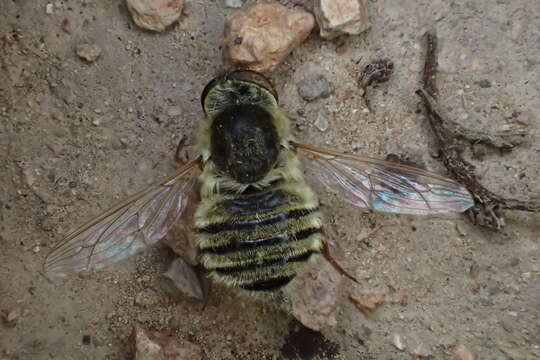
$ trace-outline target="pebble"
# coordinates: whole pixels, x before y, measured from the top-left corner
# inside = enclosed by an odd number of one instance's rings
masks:
[[[131,337],[135,355],[134,359],[141,360],[202,360],[202,350],[196,345],[188,341],[184,340],[180,342],[174,337],[163,332],[154,331],[149,334],[139,325],[135,325]]]
[[[69,34],[71,34],[73,30],[72,27],[72,26],[68,18],[64,18],[62,22],[61,27],[63,31]]]
[[[225,7],[230,8],[238,8],[242,7],[243,3],[243,1],[241,0],[225,0]]]
[[[489,88],[493,85],[491,83],[488,79],[484,79],[480,81],[479,81],[478,85],[482,88]]]
[[[100,47],[95,44],[81,44],[76,46],[76,54],[81,58],[87,61],[88,62],[94,62],[101,55],[101,51]]]
[[[323,257],[319,256],[309,269],[309,271],[302,272],[291,282],[291,286],[286,289],[292,289],[288,295],[292,306],[291,312],[293,316],[305,326],[310,329],[317,331],[330,327],[334,327],[338,324],[335,315],[338,304],[338,298],[342,277],[332,265]]]
[[[328,80],[327,80],[325,76],[321,74],[313,74],[308,76],[298,83],[297,88],[299,94],[304,100],[308,101],[312,101],[320,98],[324,98],[329,96],[334,93],[335,89],[334,84]]]
[[[453,352],[457,359],[462,360],[475,360],[475,357],[473,353],[464,345],[460,344],[455,348]]]
[[[54,10],[53,9],[53,4],[51,3],[47,3],[45,8],[46,14],[50,15],[53,14]]]
[[[326,115],[320,112],[317,117],[317,118],[314,123],[315,126],[319,131],[324,132],[328,129],[329,125],[328,119]]]
[[[406,346],[400,334],[394,334],[393,337],[393,344],[398,350],[403,351],[406,349]]]
[[[465,230],[463,228],[459,223],[456,223],[455,228],[456,226],[456,231],[457,231],[460,237],[465,237],[467,234]]]
[[[186,297],[192,298],[198,300],[203,300],[204,296],[202,288],[198,277],[192,266],[187,263],[181,258],[176,258],[170,265],[168,270],[160,276],[160,286],[167,294],[176,300],[179,300]]]
[[[172,117],[174,116],[178,116],[182,114],[182,110],[181,107],[177,106],[172,106],[168,109],[167,114],[167,115]]]
[[[136,25],[144,29],[157,32],[161,32],[174,23],[180,18],[184,5],[184,0],[127,0],[127,7]]]
[[[17,308],[13,310],[12,310],[7,314],[5,318],[5,322],[8,327],[12,327],[16,326],[22,314],[21,308]]]
[[[316,0],[314,4],[314,12],[320,31],[320,36],[325,39],[331,39],[343,34],[358,35],[368,30],[371,26],[365,0]]]
[[[313,29],[315,21],[311,14],[299,8],[289,9],[276,3],[259,4],[233,12],[226,20],[224,32],[225,36],[223,52],[226,65],[232,68],[244,68],[266,73],[270,73],[301,43],[306,39]]]
[[[380,305],[384,303],[384,296],[379,294],[364,295],[360,294],[350,294],[349,297],[360,311],[362,311],[364,314],[368,314],[372,312]]]
[[[432,356],[432,352],[431,351],[426,345],[422,343],[418,343],[412,347],[411,354],[415,356],[417,358],[428,358]]]

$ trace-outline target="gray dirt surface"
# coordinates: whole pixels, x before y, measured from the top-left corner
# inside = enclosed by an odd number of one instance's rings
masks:
[[[205,309],[200,302],[185,300],[174,302],[159,287],[159,276],[173,258],[166,248],[156,248],[102,271],[50,282],[39,271],[48,250],[70,230],[174,169],[174,149],[182,135],[193,139],[201,112],[199,97],[204,86],[220,69],[224,18],[233,11],[221,1],[188,0],[180,22],[160,35],[143,31],[132,23],[123,1],[72,0],[44,1],[3,0],[0,4],[0,313],[6,320],[0,324],[0,359],[125,359],[132,325],[137,322],[149,329],[166,330],[203,348],[205,359],[294,359],[295,343],[313,341],[301,355],[305,359],[411,359],[418,356],[452,360],[455,346],[463,343],[481,359],[540,359],[540,215],[516,212],[508,213],[507,226],[500,234],[473,227],[464,216],[413,217],[358,212],[320,191],[327,217],[328,239],[341,250],[342,265],[361,280],[361,286],[345,280],[336,329],[325,330],[321,336],[299,331],[291,316],[264,304],[240,297],[234,291],[216,285]],[[434,139],[413,92],[419,87],[423,60],[422,33],[435,26],[440,40],[439,88],[441,105],[459,122],[474,129],[507,130],[520,125],[528,128],[528,142],[505,154],[487,148],[464,146],[466,157],[473,161],[484,185],[502,195],[525,198],[540,194],[540,151],[538,110],[540,106],[540,2],[531,0],[415,1],[369,0],[368,4],[373,26],[365,35],[322,41],[316,31],[279,67],[273,77],[285,110],[290,114],[295,135],[304,142],[383,158],[389,153],[404,154],[420,160],[431,170],[444,174],[445,169],[434,157]],[[356,81],[366,63],[381,56],[394,60],[395,72],[390,81],[368,91],[371,112],[367,111]],[[309,74],[322,73],[336,86],[334,95],[308,103],[298,97],[297,84]],[[350,293],[385,295],[385,303],[367,317],[347,300]],[[91,64],[75,54],[78,44],[97,44],[102,54]],[[393,345],[395,335],[400,335],[406,347],[402,352]],[[311,1],[280,1],[287,6],[310,5]],[[320,115],[329,122],[322,130],[313,124]],[[380,231],[366,237],[381,224]]]

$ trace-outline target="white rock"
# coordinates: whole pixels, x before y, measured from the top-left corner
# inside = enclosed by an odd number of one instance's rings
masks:
[[[225,0],[225,7],[232,8],[238,8],[242,7],[243,3],[243,1],[241,0]]]
[[[394,334],[393,337],[393,344],[398,350],[402,351],[406,349],[406,346],[400,334]]]
[[[140,27],[152,31],[161,32],[178,20],[181,15],[184,4],[184,0],[127,0],[127,7],[135,23]]]
[[[241,67],[265,73],[273,71],[290,53],[296,47],[306,39],[313,29],[315,21],[311,14],[301,9],[289,9],[277,3],[270,4],[258,4],[254,6],[236,11],[228,18],[225,24],[224,57],[226,64],[231,67]]]
[[[315,0],[314,7],[314,11],[320,30],[320,36],[325,39],[331,39],[343,34],[357,35],[369,29],[371,25],[366,5],[364,0]]]
[[[316,126],[319,131],[324,132],[328,129],[329,125],[328,119],[326,113],[320,111],[314,124]]]
[[[47,5],[46,3],[46,9],[45,7],[46,14],[50,15],[53,14],[54,10],[53,10],[54,8],[52,3],[48,3]]]
[[[75,49],[78,56],[83,59],[89,62],[94,62],[101,54],[101,49],[95,44],[79,44],[81,45],[77,45],[76,49]]]
[[[194,269],[181,258],[177,258],[172,262],[167,271],[161,275],[160,280],[161,287],[172,297],[176,299],[179,299],[187,297],[193,298],[199,300],[203,300],[204,296],[199,279]]]

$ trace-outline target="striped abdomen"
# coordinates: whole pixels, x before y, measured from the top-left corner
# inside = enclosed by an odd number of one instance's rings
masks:
[[[308,261],[312,255],[319,253],[322,246],[321,229],[321,218],[316,197],[305,183],[287,183],[262,191],[233,195],[221,195],[208,199],[201,209],[199,219],[205,219],[205,223],[197,222],[197,235],[203,265],[215,280],[248,290],[275,290],[285,285],[294,278],[300,267]]]

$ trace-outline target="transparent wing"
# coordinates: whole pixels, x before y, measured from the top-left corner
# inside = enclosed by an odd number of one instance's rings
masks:
[[[349,155],[318,148],[304,144],[292,143],[297,152],[307,159],[306,164],[313,172],[317,179],[323,183],[330,191],[335,192],[344,200],[360,208],[392,213],[425,215],[452,212],[462,212],[474,205],[473,199],[467,189],[461,185],[447,178],[410,166],[359,156]]]
[[[44,271],[58,276],[64,276],[70,273],[86,270],[98,269],[131,256],[159,241],[179,218],[189,201],[189,197],[193,194],[197,180],[196,176],[200,159],[196,159],[178,170],[163,181],[148,188],[130,197],[120,204],[84,225],[59,242],[47,256],[44,265]]]

